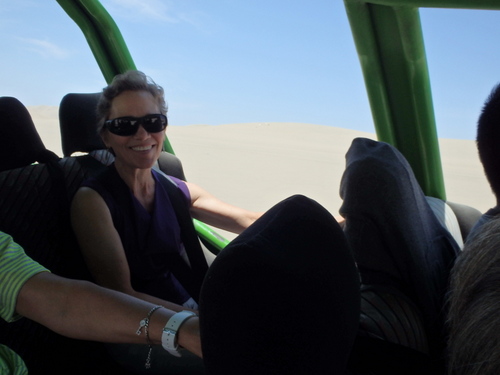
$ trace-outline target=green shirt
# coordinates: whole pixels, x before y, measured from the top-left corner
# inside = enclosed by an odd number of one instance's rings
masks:
[[[47,271],[48,270],[27,256],[21,246],[14,242],[12,237],[0,231],[0,317],[6,321],[11,322],[21,318],[15,311],[16,303],[18,294],[25,282],[33,276],[38,273]],[[11,350],[5,346],[0,345],[0,374],[11,374],[19,375],[28,373],[25,365],[21,358]]]

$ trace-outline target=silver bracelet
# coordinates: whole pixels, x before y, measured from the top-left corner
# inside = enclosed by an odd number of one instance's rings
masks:
[[[191,311],[184,310],[173,315],[168,321],[165,327],[164,327],[161,339],[162,343],[162,347],[172,355],[178,357],[180,357],[179,347],[177,341],[177,333],[180,328],[184,322],[193,317],[198,315]]]
[[[149,337],[149,322],[151,317],[154,312],[160,308],[164,307],[160,305],[156,305],[158,306],[153,307],[148,313],[146,318],[145,318],[140,321],[138,330],[136,332],[137,335],[141,335],[143,327],[145,329],[146,339],[149,348],[148,353],[145,364],[145,368],[148,369],[151,367],[151,362],[152,344]]]

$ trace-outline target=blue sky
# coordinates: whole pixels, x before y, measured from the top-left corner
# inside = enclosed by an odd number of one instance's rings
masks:
[[[343,3],[337,0],[101,0],[120,28],[137,67],[165,88],[169,109],[169,120],[172,125],[206,124],[211,125],[254,122],[298,122],[340,127],[373,132],[373,123],[359,63]],[[15,96],[27,105],[58,105],[63,95],[69,92],[95,92],[101,90],[105,82],[80,30],[54,0],[0,0],[0,47],[3,51],[0,63],[0,95]],[[500,50],[497,46],[500,33],[500,11],[420,9],[428,60],[439,136],[445,138],[474,139],[476,121],[483,103],[493,86],[500,81]]]

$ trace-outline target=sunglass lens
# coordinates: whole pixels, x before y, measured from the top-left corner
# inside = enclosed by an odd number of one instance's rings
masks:
[[[128,118],[120,118],[113,120],[111,123],[110,131],[118,135],[129,136],[127,135],[132,135],[136,133],[139,125],[139,122],[136,120]]]
[[[167,120],[166,116],[159,114],[157,115],[152,115],[148,116],[143,119],[143,126],[148,132],[153,133],[160,132],[164,130],[167,125]]]
[[[130,136],[135,134],[141,124],[147,132],[151,133],[155,133],[163,131],[167,125],[167,117],[161,114],[155,114],[151,115],[148,115],[141,118],[129,117],[124,117],[118,118],[111,120],[106,121],[105,125],[110,132],[117,135],[124,136]]]

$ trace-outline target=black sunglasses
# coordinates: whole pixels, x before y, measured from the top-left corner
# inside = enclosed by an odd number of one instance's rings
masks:
[[[130,136],[135,134],[138,130],[140,125],[149,133],[155,133],[163,131],[168,125],[167,117],[162,114],[152,114],[142,117],[121,117],[105,121],[104,126],[112,133],[121,136]]]

